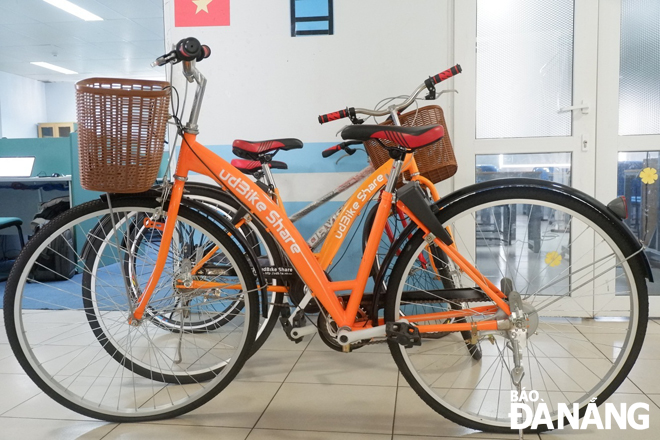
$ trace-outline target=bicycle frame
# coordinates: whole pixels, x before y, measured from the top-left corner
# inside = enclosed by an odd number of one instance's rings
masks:
[[[376,252],[392,206],[393,193],[386,188],[382,193],[373,226],[356,278],[352,280],[331,282],[323,272],[341,243],[343,226],[350,226],[356,215],[350,214],[365,204],[372,194],[390,179],[397,178],[402,167],[395,171],[391,160],[376,170],[374,179],[365,181],[344,206],[330,233],[331,240],[326,240],[320,254],[315,255],[279,205],[258,186],[226,161],[196,141],[196,134],[184,133],[182,146],[179,154],[167,216],[155,268],[133,314],[134,319],[140,320],[164,267],[172,238],[174,226],[187,177],[190,171],[208,176],[223,186],[258,219],[263,223],[276,240],[304,282],[338,325],[338,329],[357,331],[372,327],[369,321],[356,323],[356,317]],[[493,300],[497,307],[489,306],[476,309],[441,312],[410,317],[418,322],[427,320],[464,317],[466,312],[473,314],[494,314],[499,308],[508,315],[511,311],[503,299],[505,295],[452,247],[434,237],[433,242]],[[419,332],[498,330],[498,322],[493,319],[478,322],[428,325],[418,325]],[[428,235],[429,231],[403,204],[397,201],[397,206]],[[336,293],[343,291],[350,291],[346,307]],[[385,334],[384,326],[379,326],[379,333]],[[407,160],[407,166],[414,162]]]
[[[297,212],[289,216],[289,218],[293,224],[311,212],[322,206],[336,196],[344,192],[357,183],[371,175],[375,170],[371,164],[346,181],[341,184],[336,188],[306,206]],[[341,207],[319,227],[310,237],[306,242],[312,249],[316,249],[320,244],[327,237],[330,230],[341,210]]]

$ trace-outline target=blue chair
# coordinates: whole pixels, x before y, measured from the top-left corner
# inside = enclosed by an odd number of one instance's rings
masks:
[[[22,223],[23,223],[21,219],[16,217],[0,217],[0,230],[11,227],[15,227],[17,228],[19,240],[21,245],[21,250],[25,245],[24,238],[21,227]]]

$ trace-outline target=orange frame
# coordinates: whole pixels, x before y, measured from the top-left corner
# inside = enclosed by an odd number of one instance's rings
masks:
[[[303,281],[340,328],[363,329],[371,326],[370,322],[356,322],[359,307],[383,231],[392,206],[392,193],[382,192],[374,222],[356,278],[352,280],[330,282],[324,271],[331,263],[345,236],[342,232],[348,230],[364,205],[386,182],[392,167],[392,161],[388,161],[369,177],[345,204],[331,229],[319,254],[313,253],[304,239],[285,214],[283,207],[266,194],[261,188],[226,161],[196,141],[196,135],[185,132],[178,159],[169,207],[154,271],[138,301],[133,317],[140,320],[164,268],[172,237],[182,195],[189,172],[196,172],[210,177],[235,196],[246,209],[263,223],[285,253]],[[492,299],[496,306],[469,310],[482,315],[486,312],[494,314],[499,308],[509,315],[511,311],[503,299],[505,295],[454,248],[435,238],[435,243]],[[491,319],[474,323],[458,323],[417,326],[420,332],[479,330],[497,330],[497,323]],[[459,318],[465,316],[466,310],[456,310],[410,317],[416,322],[435,319]],[[399,201],[396,205],[428,235],[428,229]],[[434,200],[440,198],[432,183],[418,175],[414,177],[431,190]],[[417,170],[415,162],[409,158],[403,166],[414,175]],[[336,292],[351,291],[345,308]]]

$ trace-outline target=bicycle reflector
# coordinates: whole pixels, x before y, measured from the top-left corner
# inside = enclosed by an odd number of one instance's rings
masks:
[[[608,209],[614,213],[619,219],[623,220],[627,218],[628,216],[627,200],[626,200],[625,196],[619,196],[613,200],[607,205]]]

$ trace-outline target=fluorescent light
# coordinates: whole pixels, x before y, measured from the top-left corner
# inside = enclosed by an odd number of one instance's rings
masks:
[[[102,18],[72,3],[66,0],[44,0],[45,2],[50,4],[86,21],[102,21]]]
[[[41,67],[59,72],[65,74],[78,74],[78,72],[77,72],[45,62],[31,62],[31,64],[36,65]]]

